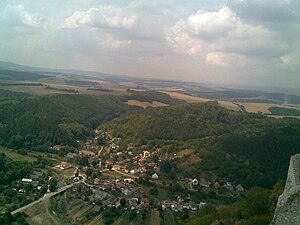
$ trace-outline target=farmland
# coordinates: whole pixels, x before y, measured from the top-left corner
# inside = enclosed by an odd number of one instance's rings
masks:
[[[129,105],[138,106],[143,108],[150,107],[159,107],[166,106],[168,105],[157,101],[153,101],[152,103],[148,102],[146,102],[135,100],[128,100],[127,103]]]

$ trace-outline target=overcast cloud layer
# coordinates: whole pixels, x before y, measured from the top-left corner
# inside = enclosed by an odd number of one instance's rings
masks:
[[[50,1],[32,0],[1,0],[0,5],[0,60],[35,66],[92,70],[109,73],[135,75],[135,76],[205,82],[235,84],[292,87],[300,88],[300,0],[207,0],[199,1],[168,0],[162,1],[154,0],[150,1],[146,0],[135,1],[115,0],[106,1],[94,0],[54,0]]]

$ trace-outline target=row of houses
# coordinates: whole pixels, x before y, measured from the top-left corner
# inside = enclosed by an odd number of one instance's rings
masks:
[[[178,199],[177,201],[167,200],[165,200],[161,202],[161,206],[162,210],[164,210],[168,208],[175,212],[179,212],[185,209],[186,210],[190,210],[195,211],[199,209],[200,209],[206,205],[206,203],[205,202],[201,202],[198,204],[194,202],[191,201],[187,202],[183,201],[185,200]]]

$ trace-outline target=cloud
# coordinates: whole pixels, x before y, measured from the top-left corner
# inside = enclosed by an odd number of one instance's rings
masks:
[[[296,52],[293,52],[289,54],[285,55],[280,58],[282,62],[282,66],[286,69],[290,71],[299,72],[300,68],[300,51]]]
[[[300,19],[300,5],[298,0],[240,0],[229,0],[228,5],[235,13],[243,18],[248,20],[257,22],[274,23],[298,23]]]
[[[100,6],[91,8],[86,11],[77,11],[73,13],[74,14],[67,18],[66,17],[64,26],[68,28],[74,28],[85,25],[86,26],[107,28],[119,28],[130,29],[134,27],[137,19],[135,15],[130,15],[122,9],[108,5],[102,5]]]
[[[7,5],[2,12],[0,17],[0,21],[2,21],[6,26],[10,25],[11,26],[25,26],[35,28],[42,28],[44,24],[44,19],[40,13],[31,13],[27,11],[23,5],[19,4],[17,5]]]
[[[186,19],[176,22],[167,34],[166,39],[168,40],[175,52],[201,58],[208,63],[213,63],[215,65],[223,65],[228,64],[221,60],[223,54],[242,55],[252,57],[267,57],[267,54],[278,55],[286,46],[273,40],[274,32],[266,27],[259,24],[247,23],[239,17],[229,7],[224,7],[216,11],[209,11],[199,10],[194,14],[190,15]],[[274,43],[278,46],[275,52]]]

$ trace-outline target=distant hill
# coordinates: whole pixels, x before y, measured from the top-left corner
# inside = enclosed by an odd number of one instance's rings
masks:
[[[0,145],[16,149],[28,149],[45,150],[50,146],[56,144],[76,145],[76,139],[84,138],[89,135],[89,132],[103,122],[112,119],[118,115],[127,112],[138,109],[137,107],[129,106],[122,102],[121,98],[109,96],[79,95],[53,95],[49,96],[36,96],[23,98],[19,99],[2,101],[0,109]]]

